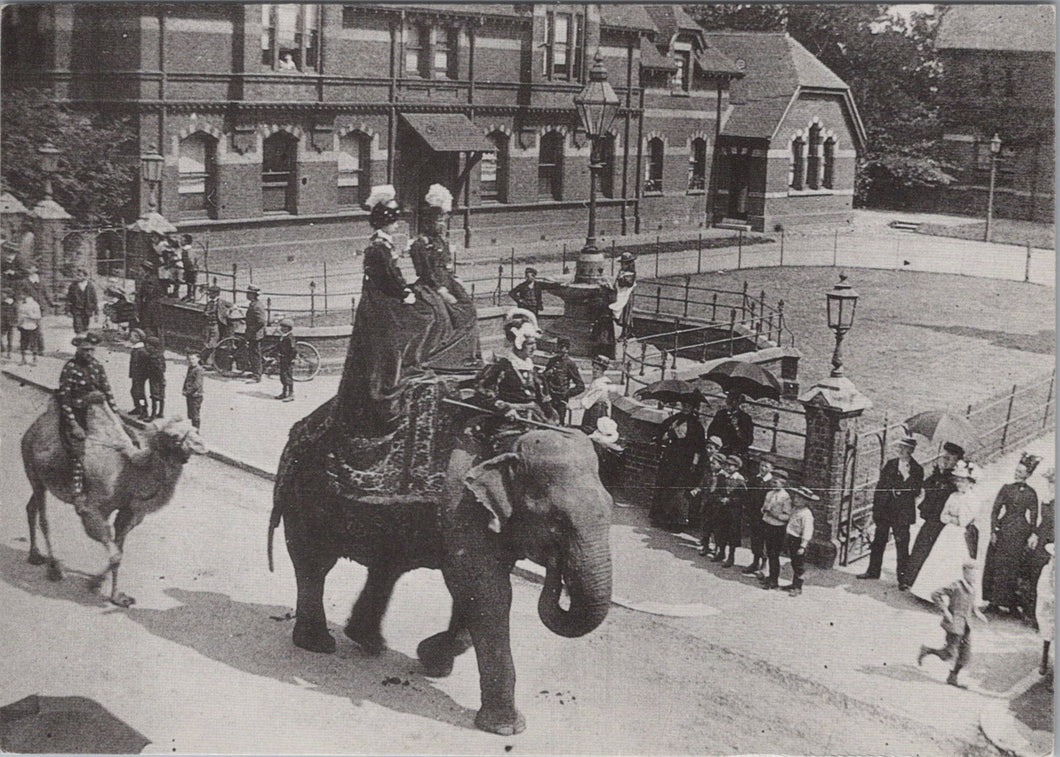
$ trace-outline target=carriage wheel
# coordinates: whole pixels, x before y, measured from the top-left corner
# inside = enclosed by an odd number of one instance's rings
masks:
[[[318,350],[311,344],[299,341],[295,345],[295,355],[292,367],[293,380],[302,382],[311,381],[320,371],[320,356]]]
[[[241,337],[228,336],[220,341],[213,352],[213,362],[219,372],[223,374],[239,373],[247,369],[249,364],[247,357],[247,344]]]

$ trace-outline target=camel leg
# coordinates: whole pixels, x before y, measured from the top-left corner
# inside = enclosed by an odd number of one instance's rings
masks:
[[[114,572],[120,564],[122,555],[121,551],[114,540],[111,527],[103,517],[90,506],[83,506],[78,511],[86,534],[94,540],[101,543],[108,550],[108,565],[101,573],[93,577],[90,581],[90,586],[97,589],[101,586],[104,579],[109,575],[113,578]]]
[[[454,605],[449,627],[446,632],[441,632],[421,641],[417,648],[417,655],[423,666],[425,674],[432,677],[446,677],[452,672],[455,657],[468,650],[472,645],[470,634],[466,623]]]
[[[383,562],[369,567],[366,583],[354,605],[345,627],[346,636],[357,643],[366,655],[375,656],[382,654],[387,648],[381,629],[382,620],[387,608],[395,585],[403,571]]]
[[[130,510],[120,510],[115,519],[115,543],[119,551],[119,556],[124,552],[124,541],[129,532],[143,520],[144,514]],[[117,590],[119,564],[113,564],[110,570],[112,581],[111,586],[110,601],[121,607],[128,607],[135,603],[136,599]]]
[[[27,505],[27,515],[30,537],[30,552],[27,559],[30,564],[38,565],[47,564],[47,575],[49,580],[56,581],[62,580],[63,576],[61,564],[54,556],[50,536],[50,530],[47,518],[46,507],[46,490],[43,486],[33,485],[33,493]],[[38,519],[41,533],[43,536],[47,557],[41,554],[37,546],[36,535]]]

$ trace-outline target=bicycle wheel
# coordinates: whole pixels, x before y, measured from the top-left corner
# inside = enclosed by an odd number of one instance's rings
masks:
[[[245,340],[236,336],[229,336],[219,342],[213,353],[214,364],[222,374],[229,374],[241,372],[247,369],[247,346]]]
[[[318,350],[311,344],[299,341],[295,345],[295,355],[292,367],[293,379],[300,382],[311,381],[320,371],[320,358]]]

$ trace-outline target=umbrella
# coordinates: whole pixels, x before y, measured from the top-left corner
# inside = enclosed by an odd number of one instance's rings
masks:
[[[667,379],[653,383],[638,390],[633,394],[637,399],[646,400],[654,400],[665,403],[693,402],[697,404],[705,400],[698,388],[686,381],[675,379]]]
[[[769,371],[754,363],[732,360],[728,360],[717,365],[701,377],[719,384],[727,392],[735,391],[754,399],[766,398],[780,400],[782,386],[775,376]]]
[[[0,750],[11,753],[82,753],[105,754],[139,754],[150,741],[94,700],[77,696],[51,697],[33,695],[0,708]]]
[[[977,434],[971,424],[965,417],[946,410],[929,410],[917,414],[909,418],[905,422],[906,431],[910,434],[924,437],[934,446],[938,446],[947,441],[956,443],[967,449],[973,446],[977,439]]]
[[[153,232],[164,234],[175,233],[178,229],[162,215],[152,211],[145,216],[138,219],[127,226],[128,230],[148,233]]]

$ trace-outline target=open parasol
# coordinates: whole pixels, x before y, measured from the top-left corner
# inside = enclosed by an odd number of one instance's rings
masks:
[[[977,439],[977,434],[971,424],[965,417],[948,410],[929,410],[917,414],[907,419],[904,424],[907,432],[911,435],[917,435],[927,439],[931,446],[937,447],[947,441],[955,443],[967,449],[973,447]]]
[[[754,363],[732,360],[728,360],[717,365],[700,377],[718,383],[727,393],[735,391],[753,399],[761,399],[765,398],[779,400],[782,392],[782,386],[776,377],[769,371]]]
[[[692,402],[697,404],[705,400],[700,390],[689,382],[677,379],[665,379],[646,386],[636,391],[633,395],[639,400],[653,400],[670,404],[685,402]]]

